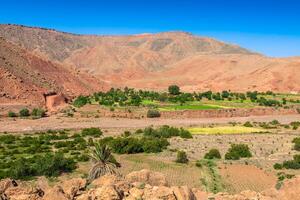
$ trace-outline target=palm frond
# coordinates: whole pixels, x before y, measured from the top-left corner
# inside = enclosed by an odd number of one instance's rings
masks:
[[[102,145],[98,143],[96,143],[94,148],[91,151],[90,155],[89,155],[91,159],[94,164],[89,173],[88,181],[89,183],[98,178],[106,174],[117,174],[116,170],[115,169],[120,166],[120,165],[113,156],[110,149],[107,145]]]

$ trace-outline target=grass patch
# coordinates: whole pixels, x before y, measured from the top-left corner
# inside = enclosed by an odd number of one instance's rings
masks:
[[[215,194],[219,192],[224,191],[224,185],[218,172],[217,168],[217,164],[212,160],[211,160],[201,159],[203,160],[199,160],[196,162],[196,166],[200,168],[204,173],[205,174],[200,180],[204,187],[206,191],[215,193]]]
[[[159,107],[159,110],[164,111],[168,111],[185,110],[208,110],[219,109],[223,109],[226,107],[217,105],[203,104],[187,104],[181,105],[175,104],[173,105],[168,105]]]
[[[239,134],[256,133],[262,133],[266,132],[264,129],[260,128],[253,127],[235,126],[222,126],[218,127],[197,127],[189,128],[188,131],[189,131],[193,134]]]

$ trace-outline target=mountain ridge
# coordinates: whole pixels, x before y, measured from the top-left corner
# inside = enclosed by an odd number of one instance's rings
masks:
[[[196,36],[185,32],[165,32],[153,34],[126,35],[120,36],[106,36],[84,35],[61,32],[51,29],[13,25],[2,25],[0,27],[0,37],[4,38],[6,42],[2,41],[0,48],[15,49],[25,51],[24,57],[32,57],[36,62],[30,62],[12,51],[1,56],[11,58],[12,61],[21,59],[27,65],[20,65],[19,70],[38,70],[43,77],[49,77],[49,69],[59,72],[56,77],[52,75],[51,80],[56,80],[54,89],[71,97],[81,94],[89,94],[99,90],[103,90],[113,87],[122,87],[126,86],[143,89],[164,90],[168,85],[177,84],[184,90],[190,91],[197,90],[224,90],[241,91],[254,90],[263,91],[270,90],[280,92],[300,92],[300,57],[284,58],[272,58],[248,50],[239,46],[225,43],[212,38]],[[7,66],[4,61],[0,69],[13,71],[16,65]],[[29,73],[32,77],[32,81],[38,76],[33,73]],[[48,89],[39,86],[43,92]],[[46,68],[41,63],[49,63]],[[23,80],[23,76],[16,76]],[[6,93],[6,88],[1,89]]]

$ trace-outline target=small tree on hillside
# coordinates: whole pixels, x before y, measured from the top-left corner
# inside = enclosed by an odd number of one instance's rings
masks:
[[[180,90],[179,86],[175,85],[172,85],[168,87],[168,90],[171,95],[176,95],[180,94]]]
[[[28,109],[26,108],[24,108],[20,110],[19,113],[21,117],[25,117],[30,116],[30,113]]]

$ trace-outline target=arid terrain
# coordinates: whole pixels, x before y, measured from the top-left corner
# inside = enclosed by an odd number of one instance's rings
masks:
[[[1,102],[26,102],[40,104],[44,103],[43,94],[61,93],[70,99],[79,94],[86,94],[101,90],[106,90],[112,87],[122,87],[127,86],[137,88],[161,90],[172,84],[177,84],[185,91],[206,90],[212,90],[219,91],[224,90],[243,91],[254,90],[263,91],[298,92],[300,83],[299,74],[300,58],[270,58],[247,50],[238,46],[224,43],[210,38],[196,36],[183,32],[170,32],[155,34],[146,34],[127,36],[109,36],[77,35],[46,29],[12,25],[0,25],[0,33],[1,41],[0,46]]]
[[[299,183],[300,177],[300,94],[300,57],[271,58],[235,45],[222,42],[212,38],[202,37],[183,32],[166,32],[154,34],[125,35],[121,36],[80,35],[42,28],[2,24],[0,28],[0,200],[118,200],[125,199],[208,200],[295,200],[300,199]]]

